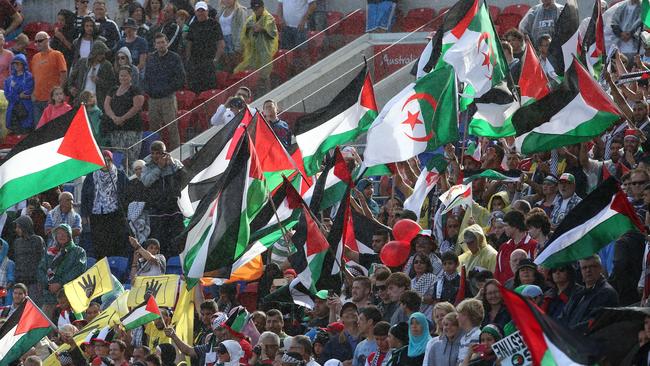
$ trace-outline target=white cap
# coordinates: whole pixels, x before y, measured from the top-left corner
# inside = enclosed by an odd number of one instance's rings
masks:
[[[207,11],[208,10],[208,6],[206,2],[204,1],[200,1],[195,4],[195,11],[202,9]]]

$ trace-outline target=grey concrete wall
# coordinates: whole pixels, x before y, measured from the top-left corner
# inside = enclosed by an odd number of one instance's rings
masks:
[[[39,20],[53,22],[59,9],[64,8],[74,10],[74,0],[24,0],[25,14],[28,22]],[[401,0],[399,6],[404,14],[411,8],[430,7],[437,9],[450,6],[456,2],[452,0]],[[325,2],[325,9],[343,12],[349,12],[359,8],[365,9],[366,1],[362,0],[318,0]],[[494,0],[487,3],[501,7],[513,4],[524,3],[531,5],[539,3],[539,0]],[[578,0],[581,17],[589,16],[594,3],[590,0]],[[277,7],[277,0],[266,0],[265,3],[272,12],[275,12]],[[109,14],[112,14],[116,8],[117,0],[106,0],[109,7]],[[240,0],[241,4],[248,5],[250,0]],[[208,0],[214,6],[218,4],[218,0]],[[560,0],[560,4],[565,2]]]

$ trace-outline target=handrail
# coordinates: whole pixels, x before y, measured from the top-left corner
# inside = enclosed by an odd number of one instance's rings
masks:
[[[220,96],[224,93],[232,88],[236,85],[241,85],[241,82],[251,77],[263,69],[271,65],[275,62],[286,56],[290,53],[332,28],[340,24],[340,23],[354,14],[361,11],[361,9],[356,9],[326,28],[307,39],[284,54],[272,60],[263,66],[250,73],[236,83],[231,84],[220,92],[212,96],[200,104],[189,110],[181,116],[178,116],[173,120],[156,130],[151,132],[156,133],[160,132],[169,126],[185,117],[187,115],[192,113],[196,110],[212,100]],[[127,149],[133,148],[146,140],[149,137],[145,137],[128,147]]]
[[[364,60],[364,62],[357,65],[351,68],[336,78],[321,87],[292,105],[286,108],[281,112],[277,115],[281,115],[299,104],[303,103],[305,99],[309,98],[343,77],[357,69],[359,67],[365,65],[369,61],[380,55],[389,49],[398,44],[413,34],[418,32],[422,29],[446,14],[447,9],[440,14],[426,23],[417,28],[378,52],[370,57]]]

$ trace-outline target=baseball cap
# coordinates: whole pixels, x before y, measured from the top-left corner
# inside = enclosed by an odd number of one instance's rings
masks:
[[[125,19],[123,24],[123,28],[132,28],[137,29],[138,27],[136,21],[132,18],[128,18],[126,19]]]
[[[521,294],[522,296],[534,298],[535,297],[541,296],[544,294],[543,293],[540,287],[536,285],[528,285],[522,290]]]
[[[341,322],[332,322],[325,328],[320,328],[323,330],[327,332],[337,332],[339,333],[343,331],[344,329],[344,324]]]
[[[537,268],[536,264],[529,258],[525,258],[521,260],[520,260],[518,264],[518,270],[522,268],[530,268],[536,270]]]
[[[558,179],[554,176],[553,175],[549,175],[544,178],[543,182],[549,182],[555,184],[559,183],[558,182]]]
[[[264,6],[264,2],[261,0],[251,0],[250,4],[250,8],[253,9],[255,9],[259,7],[263,7]]]
[[[325,300],[327,299],[329,294],[328,290],[321,290],[316,293],[316,297],[320,299]]]
[[[196,11],[200,9],[202,9],[208,11],[208,6],[206,2],[204,1],[200,1],[196,3],[195,6],[194,10]]]
[[[570,173],[563,173],[560,177],[559,181],[567,181],[571,183],[575,183],[575,176]]]
[[[341,315],[348,309],[353,308],[355,312],[358,311],[358,307],[352,302],[348,302],[344,304],[343,305],[340,311],[340,315]]]

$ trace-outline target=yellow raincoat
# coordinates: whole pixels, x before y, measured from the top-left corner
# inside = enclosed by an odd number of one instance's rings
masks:
[[[273,57],[278,49],[279,35],[274,17],[265,9],[261,17],[257,18],[255,14],[250,15],[247,19],[241,34],[241,43],[243,50],[242,62],[234,69],[234,73],[246,70],[253,70],[258,69],[272,61]],[[265,79],[269,77],[272,69],[271,64],[259,72],[261,78]],[[258,32],[254,32],[254,27],[257,23],[262,27],[262,31]]]

